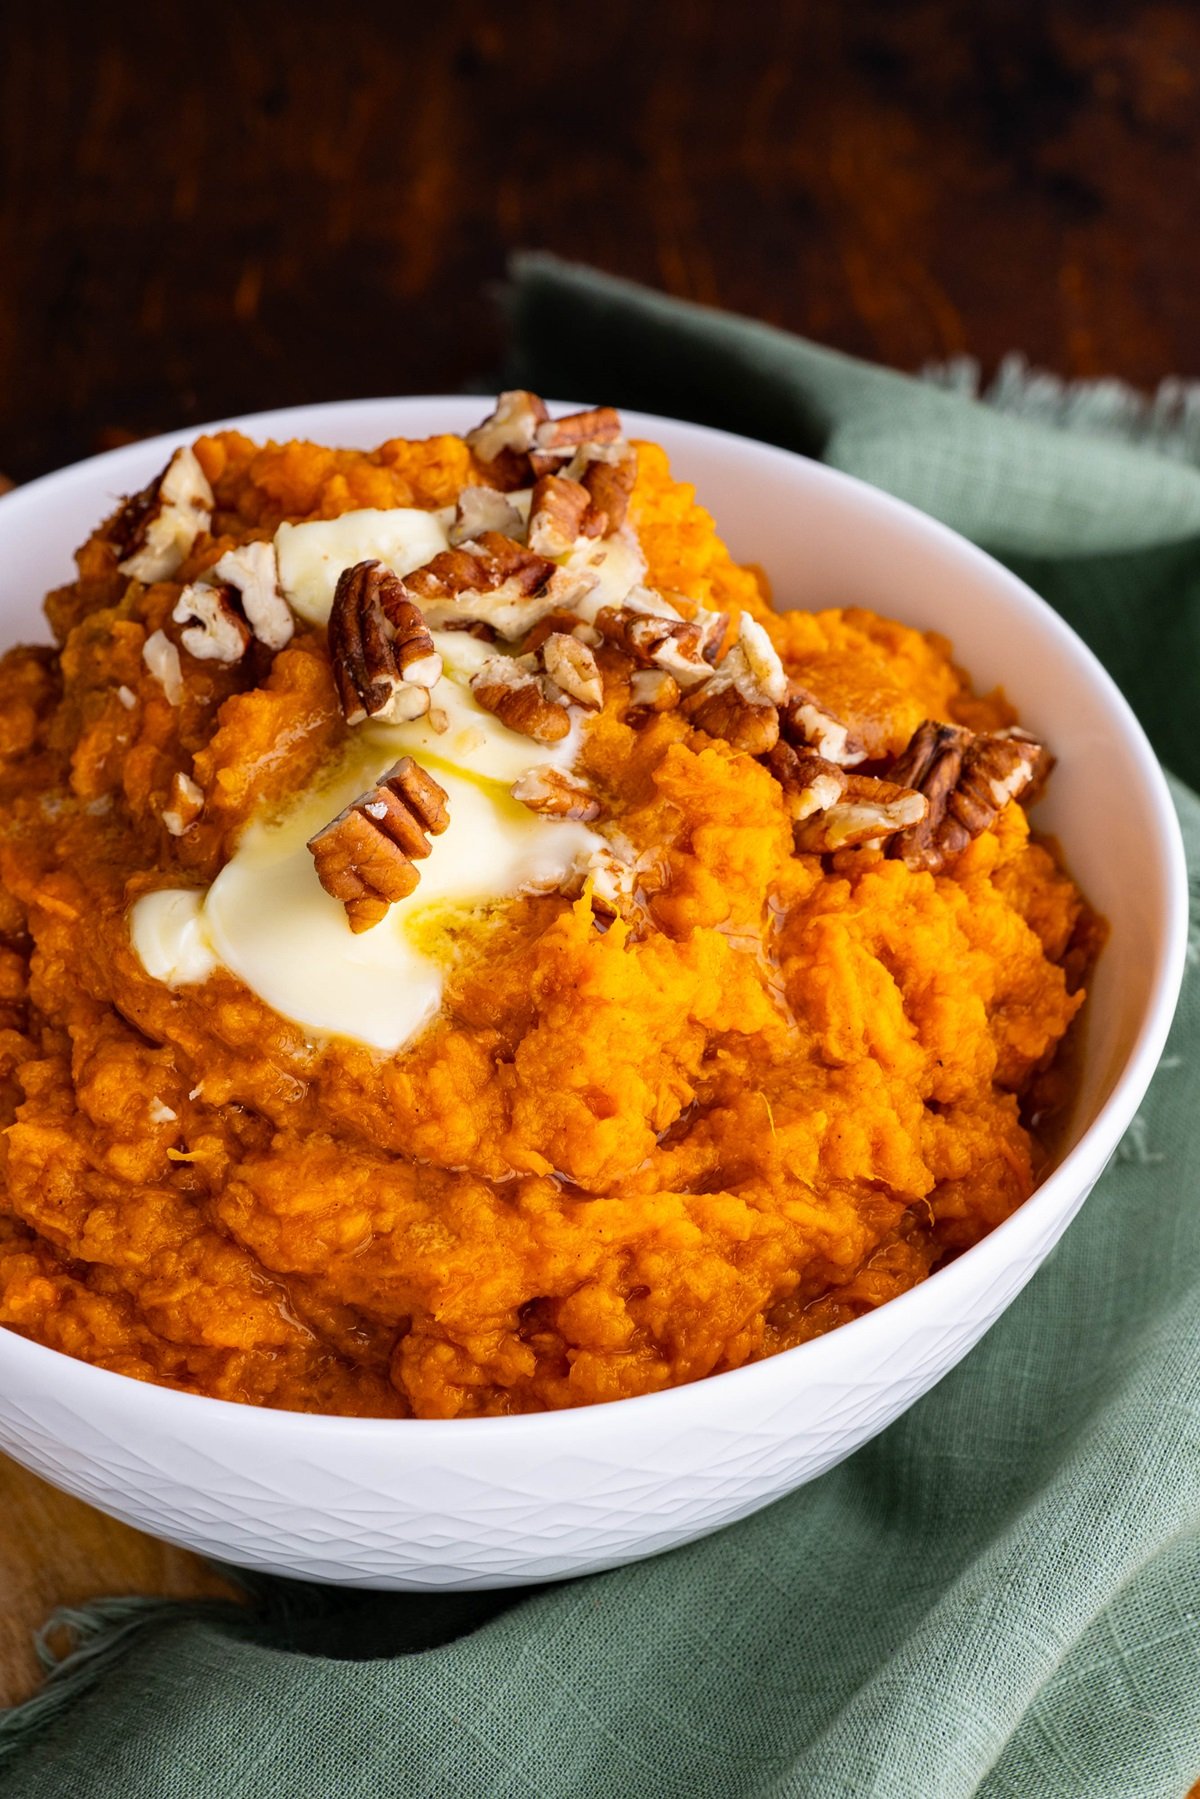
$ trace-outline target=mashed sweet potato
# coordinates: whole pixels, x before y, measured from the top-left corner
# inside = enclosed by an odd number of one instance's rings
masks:
[[[351,1414],[442,1417],[538,1410],[614,1399],[692,1380],[790,1347],[886,1301],[983,1236],[1031,1193],[1040,1156],[1031,1121],[1082,992],[1095,929],[1078,892],[1014,803],[942,873],[917,872],[874,849],[797,854],[781,788],[762,763],[667,712],[633,728],[613,701],[586,736],[584,760],[629,842],[656,855],[641,916],[604,925],[584,898],[538,893],[492,909],[456,951],[441,1014],[404,1052],[387,1058],[349,1040],[312,1041],[227,973],[176,990],[148,978],[129,943],[128,905],[147,888],[213,879],[250,815],[300,789],[344,737],[323,631],[304,628],[272,659],[258,649],[236,667],[186,658],[183,697],[172,705],[142,659],[148,634],[166,629],[181,584],[233,545],[352,508],[445,505],[471,476],[471,454],[459,438],[389,443],[371,455],[296,443],[260,448],[229,432],[195,446],[217,500],[211,530],[171,582],[127,581],[104,529],[79,551],[77,580],[47,601],[57,648],[16,648],[0,664],[0,1322],[58,1350],[136,1377],[260,1405]],[[924,718],[1006,727],[1014,716],[1002,696],[975,697],[944,644],[865,610],[774,614],[755,574],[732,563],[709,519],[654,446],[642,446],[632,514],[655,587],[765,623],[791,674],[857,729],[875,759],[899,755]],[[178,837],[161,819],[177,772],[204,791],[203,816]]]

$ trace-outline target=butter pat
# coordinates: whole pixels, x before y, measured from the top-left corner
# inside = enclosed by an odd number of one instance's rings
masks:
[[[338,579],[344,570],[368,559],[378,560],[400,577],[415,570],[449,547],[445,513],[409,508],[354,510],[331,520],[279,525],[275,538],[280,585],[293,610],[308,622],[319,625],[327,623]]]

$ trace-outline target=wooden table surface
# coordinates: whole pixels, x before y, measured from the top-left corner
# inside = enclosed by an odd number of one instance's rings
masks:
[[[738,309],[904,369],[969,352],[990,372],[1012,347],[1063,375],[1117,374],[1143,386],[1196,370],[1195,297],[1200,280],[1200,8],[1060,0],[1051,8],[993,0],[727,5],[720,0],[608,0],[602,9],[474,0],[432,7],[245,4],[236,9],[130,9],[41,7],[15,0],[0,16],[0,468],[20,481],[129,436],[245,410],[324,398],[453,388],[492,369],[500,343],[491,292],[511,248],[544,247],[703,301]],[[152,1543],[0,1463],[0,1703],[30,1688],[30,1632],[54,1603],[104,1592],[201,1590],[213,1580],[192,1558]]]
[[[581,18],[557,0],[337,7],[247,2],[235,9],[141,8],[123,33],[119,7],[61,8],[10,0],[0,24],[0,467],[19,480],[91,451],[114,431],[146,432],[254,408],[329,398],[449,389],[492,364],[498,335],[489,291],[514,246],[543,246],[694,298],[736,308],[902,368],[969,351],[989,369],[1013,346],[1063,374],[1119,374],[1145,386],[1195,367],[1194,297],[1200,277],[1200,8],[1179,2],[860,0],[860,4],[612,0]]]

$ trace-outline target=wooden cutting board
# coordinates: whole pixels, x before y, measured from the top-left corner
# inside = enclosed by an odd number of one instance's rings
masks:
[[[140,1595],[236,1597],[196,1555],[161,1543],[52,1488],[6,1458],[0,1456],[0,1708],[18,1702],[34,1689],[41,1678],[33,1637],[57,1606],[79,1604],[98,1597]]]

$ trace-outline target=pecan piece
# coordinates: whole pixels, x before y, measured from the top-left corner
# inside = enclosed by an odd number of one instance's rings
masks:
[[[224,553],[209,572],[207,579],[234,589],[239,598],[242,612],[255,638],[268,649],[278,652],[291,640],[295,627],[292,612],[280,590],[275,548],[272,542],[253,541]]]
[[[702,612],[693,620],[683,620],[672,608],[670,616],[643,610],[628,597],[620,607],[604,607],[596,614],[595,625],[602,635],[615,644],[641,666],[662,669],[672,674],[681,689],[689,689],[711,680],[713,672],[707,657],[708,645],[715,640],[718,644],[727,624],[724,615]]]
[[[282,649],[294,634],[294,621],[289,607],[279,591],[274,545],[258,540],[224,553],[202,579],[184,587],[172,613],[173,620],[187,627],[180,633],[183,646],[194,658],[232,664],[242,658],[252,636],[274,651]]]
[[[183,647],[193,658],[231,664],[241,660],[251,639],[250,627],[233,604],[229,588],[198,582],[184,587],[172,613],[173,622],[185,625],[179,636]]]
[[[472,621],[483,623],[508,640],[523,636],[549,612],[569,606],[596,585],[595,573],[564,569],[504,535],[490,531],[458,548],[443,552],[405,578],[408,591],[419,599],[428,622],[440,628]]]
[[[604,406],[585,410],[553,419],[546,419],[535,428],[529,461],[535,476],[550,472],[575,455],[583,445],[612,444],[621,438],[621,424],[619,415],[613,407]]]
[[[787,681],[779,657],[764,627],[744,611],[740,618],[738,638],[707,680],[684,699],[683,711],[693,725],[755,756],[772,750],[779,737],[779,706],[786,699]]]
[[[619,530],[625,522],[637,474],[637,454],[633,446],[623,443],[611,447],[616,454],[612,457],[587,454],[595,446],[583,445],[585,465],[577,477],[590,496],[594,510],[603,520],[601,534],[607,536]]]
[[[156,630],[147,638],[143,648],[143,661],[151,676],[159,683],[170,705],[177,706],[182,700],[184,687],[178,649],[162,630]]]
[[[734,683],[704,685],[685,700],[682,709],[691,724],[711,736],[723,739],[735,749],[754,755],[765,754],[778,740],[778,717],[776,709],[768,705],[747,701]]]
[[[929,802],[925,819],[896,839],[889,851],[914,869],[935,872],[991,826],[1010,802],[1030,789],[1045,767],[1047,752],[1027,733],[1000,732],[977,736],[962,727],[927,720],[919,727],[907,749],[888,773],[920,789]]]
[[[601,639],[600,633],[592,626],[583,622],[576,614],[557,610],[544,616],[526,637],[522,646],[523,653],[530,653],[540,650],[550,635],[557,634],[572,636],[578,641],[593,649],[599,646]]]
[[[562,741],[571,729],[568,708],[555,697],[558,692],[539,671],[536,656],[511,657],[502,655],[488,658],[471,679],[471,689],[480,706],[498,716],[509,729],[547,744]]]
[[[156,482],[126,503],[112,527],[114,538],[125,552],[118,564],[120,572],[147,583],[171,578],[189,553],[200,534],[209,528],[215,496],[191,447],[178,449]]]
[[[599,800],[586,785],[554,765],[545,764],[531,767],[510,788],[512,796],[534,812],[549,817],[589,822],[600,814]]]
[[[810,691],[793,683],[780,710],[780,729],[782,737],[791,744],[811,748],[821,757],[844,768],[852,767],[866,759],[866,747],[853,737],[848,726],[820,703]]]
[[[477,485],[469,485],[460,492],[456,505],[455,518],[447,533],[452,547],[457,547],[487,532],[495,532],[511,538],[522,528],[521,514],[503,492],[496,489]]]
[[[419,872],[412,863],[430,855],[429,835],[440,835],[449,823],[446,792],[412,757],[404,757],[383,774],[378,784],[355,800],[308,842],[322,887],[344,904],[351,930],[358,935],[383,919],[390,905],[410,894],[419,882]]]
[[[527,452],[533,447],[537,430],[548,418],[546,406],[539,396],[527,390],[508,390],[499,394],[494,410],[479,425],[465,434],[465,441],[478,460],[486,463],[493,462],[506,451]]]
[[[465,440],[476,459],[486,467],[494,487],[511,490],[524,486],[530,478],[530,455],[537,427],[547,419],[547,409],[540,397],[526,390],[510,390],[500,394],[493,412],[465,436]]]
[[[941,834],[949,803],[962,773],[963,759],[972,734],[965,728],[926,719],[915,732],[905,752],[891,765],[889,776],[924,793],[928,803],[926,817],[891,847],[891,853],[903,859],[910,867],[935,869],[946,859],[948,841],[959,835],[951,824],[949,833]],[[958,847],[963,848],[970,838],[963,832]]]
[[[204,804],[204,793],[197,783],[182,771],[177,771],[173,778],[167,806],[161,814],[163,824],[171,835],[178,837],[185,835],[202,812]]]
[[[599,536],[606,520],[593,509],[590,494],[585,486],[557,475],[549,474],[539,477],[532,491],[528,533],[528,547],[537,554],[551,558],[568,554],[581,538]]]
[[[561,632],[551,632],[539,647],[543,665],[548,676],[570,699],[592,710],[598,709],[603,703],[603,684],[595,656],[591,648],[573,635]]]
[[[839,770],[844,783],[840,797],[826,809],[816,812],[795,826],[794,836],[796,849],[817,853],[830,853],[849,848],[880,844],[897,833],[918,825],[925,815],[927,803],[922,794],[889,781]]]
[[[1055,766],[1056,759],[1050,750],[1031,733],[1019,726],[1011,726],[991,734],[997,739],[1008,740],[1032,746],[1033,753],[1031,775],[1028,785],[1015,796],[1019,798],[1023,807],[1031,807],[1041,798],[1050,774]]]
[[[401,579],[377,561],[367,559],[342,572],[338,580],[328,625],[328,644],[341,706],[347,723],[354,725],[372,717],[399,723],[422,716],[430,709],[430,690],[441,676],[442,664],[419,608],[413,603]]]
[[[789,814],[795,824],[800,824],[815,814],[836,805],[841,798],[846,784],[845,773],[837,764],[806,748],[796,749],[780,739],[765,759],[767,767],[784,789]]]
[[[919,726],[902,755],[895,759],[889,771],[892,778],[922,791],[933,801],[937,801],[943,792],[948,795],[956,783],[966,747],[972,735],[966,727],[926,720]]]

